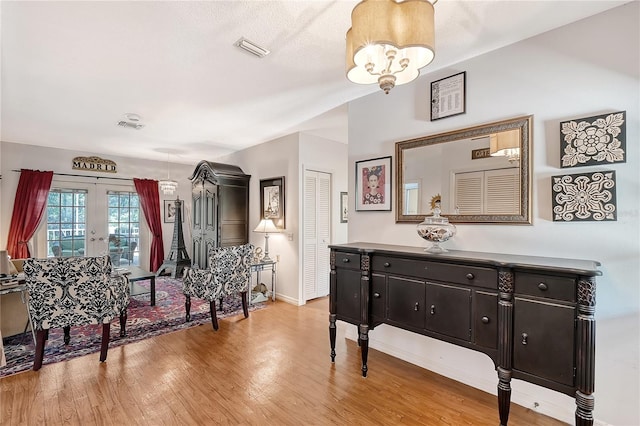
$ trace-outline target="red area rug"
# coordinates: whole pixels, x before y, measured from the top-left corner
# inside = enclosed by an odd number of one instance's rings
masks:
[[[131,297],[126,327],[127,335],[120,338],[119,318],[114,319],[111,324],[110,348],[203,324],[211,324],[208,302],[192,298],[191,322],[185,322],[185,298],[181,291],[182,281],[165,277],[157,277],[156,282],[156,306],[150,306],[150,293]],[[51,329],[45,346],[44,365],[66,360],[100,351],[101,333],[101,326],[97,325],[71,327],[71,341],[69,345],[64,346],[62,329]],[[0,378],[31,369],[33,365],[35,346],[30,332],[8,337],[3,340],[7,363],[5,367],[0,368]],[[216,306],[218,319],[242,314],[241,296],[224,298],[222,310],[217,302]],[[150,283],[148,280],[134,283],[149,290]],[[264,303],[250,305],[250,311],[266,307]]]

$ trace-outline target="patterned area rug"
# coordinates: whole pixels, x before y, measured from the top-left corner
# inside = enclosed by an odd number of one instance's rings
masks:
[[[191,322],[185,322],[184,296],[181,291],[182,281],[165,277],[157,277],[156,282],[156,306],[150,306],[150,293],[131,297],[126,327],[127,335],[120,338],[119,318],[114,319],[111,324],[110,348],[203,324],[211,324],[208,302],[192,298],[191,315]],[[44,365],[66,360],[100,351],[101,333],[101,326],[97,325],[71,327],[71,341],[69,345],[64,346],[62,329],[51,329],[45,346]],[[0,378],[31,369],[33,365],[35,346],[30,332],[8,337],[3,340],[7,363],[6,367],[0,368]],[[238,297],[225,297],[221,311],[218,302],[216,306],[218,319],[242,314],[242,300]],[[250,305],[250,311],[265,307],[264,302]],[[150,281],[137,281],[136,284],[149,290]]]

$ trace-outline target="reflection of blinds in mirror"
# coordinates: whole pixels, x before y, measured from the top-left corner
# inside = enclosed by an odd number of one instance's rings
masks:
[[[485,172],[486,192],[486,214],[519,214],[520,210],[519,168],[495,170]]]
[[[453,198],[454,204],[450,209],[456,214],[483,214],[483,176],[484,172],[469,172],[465,173],[455,173],[455,193]]]
[[[454,174],[454,183],[455,193],[453,199],[452,211],[462,215],[479,214],[520,214],[520,208],[519,167],[493,170],[459,173]]]

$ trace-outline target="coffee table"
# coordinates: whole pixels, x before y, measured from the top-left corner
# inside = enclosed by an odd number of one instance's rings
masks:
[[[124,269],[128,272],[127,276],[131,284],[135,282],[150,279],[150,301],[151,306],[155,306],[156,302],[155,274],[151,272],[148,272],[139,267],[135,266],[129,266]],[[149,292],[148,290],[140,286],[132,286],[131,296],[145,294]]]

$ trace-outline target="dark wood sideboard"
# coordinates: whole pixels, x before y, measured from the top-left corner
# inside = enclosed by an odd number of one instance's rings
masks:
[[[494,362],[498,375],[498,405],[501,426],[508,424],[512,378],[521,379],[575,397],[577,407],[575,417],[576,425],[593,425],[595,345],[595,277],[601,275],[596,261],[579,260],[461,251],[433,254],[425,252],[423,248],[367,243],[330,245],[330,323],[331,361],[335,362],[336,321],[341,320],[358,326],[358,338],[362,359],[362,376],[367,376],[368,332],[381,323],[387,324],[487,354]]]

